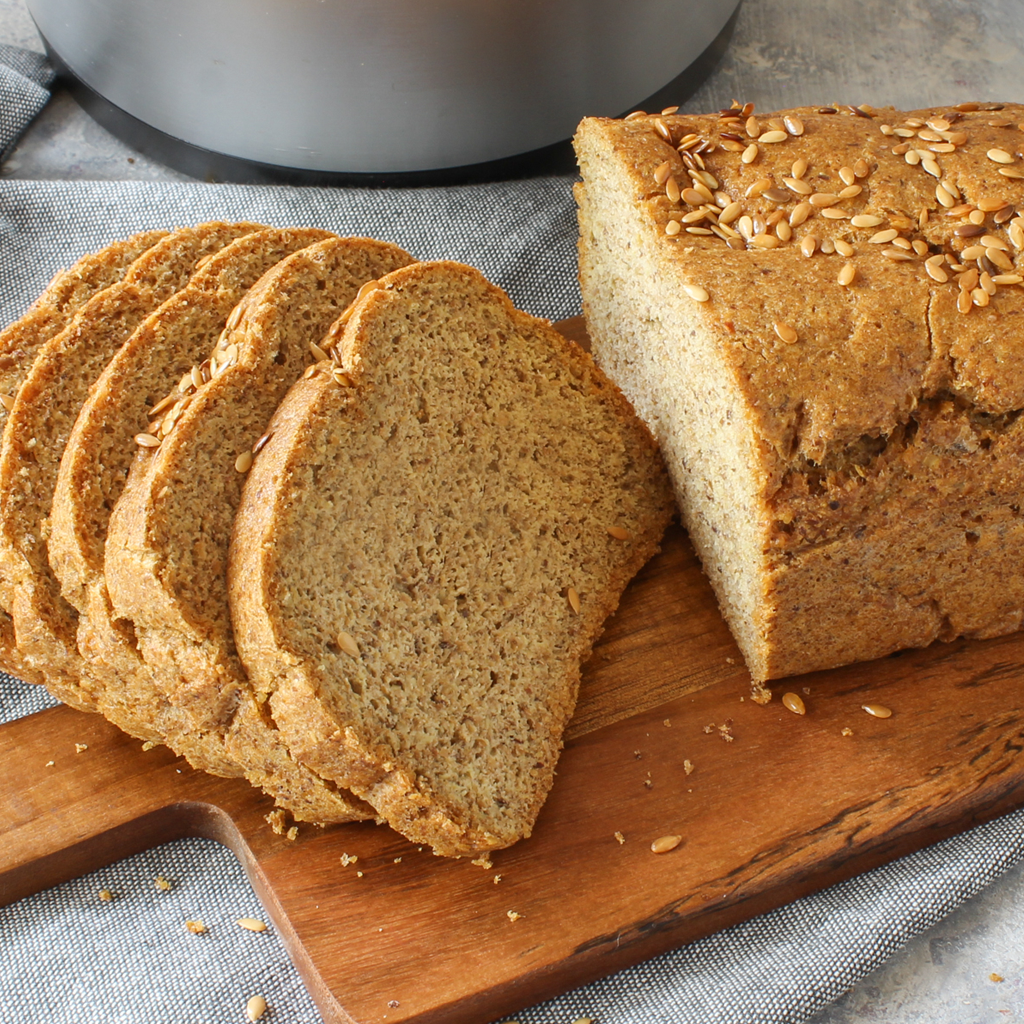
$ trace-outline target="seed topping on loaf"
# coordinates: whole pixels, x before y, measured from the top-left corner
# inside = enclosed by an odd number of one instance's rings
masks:
[[[780,116],[754,117],[752,104],[736,104],[714,117],[696,118],[674,114],[648,115],[638,111],[626,117],[634,131],[651,133],[649,178],[654,187],[648,198],[666,237],[677,244],[715,238],[731,248],[769,250],[795,243],[806,257],[835,254],[854,259],[837,271],[836,283],[846,288],[859,282],[856,258],[874,244],[888,261],[916,264],[929,280],[957,288],[956,307],[962,315],[989,304],[1001,289],[1024,283],[1017,257],[1024,248],[1024,213],[1018,213],[1019,190],[1001,194],[1000,179],[1024,180],[1020,133],[1024,126],[1009,118],[990,116],[1004,105],[963,103],[939,115],[883,119],[894,112],[863,106],[820,107]],[[855,121],[869,154],[838,165],[814,165],[796,148],[844,118]],[[891,157],[902,157],[906,167],[914,169],[910,185],[920,203],[911,214],[887,206],[888,190],[876,200],[872,179],[883,145]],[[975,158],[978,144],[997,177],[982,175],[988,195],[969,203],[962,190],[960,157]],[[693,282],[686,290],[696,301],[709,301],[708,282]],[[993,129],[1014,134],[992,146]],[[862,126],[864,118],[875,123],[875,128]]]

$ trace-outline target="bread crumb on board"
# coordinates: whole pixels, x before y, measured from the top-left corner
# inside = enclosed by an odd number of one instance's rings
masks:
[[[271,827],[272,831],[278,835],[284,835],[286,830],[287,822],[287,816],[285,811],[280,808],[276,808],[265,816],[265,819]]]
[[[185,928],[191,933],[196,935],[207,934],[208,930],[204,923],[198,919],[193,920],[185,920]]]

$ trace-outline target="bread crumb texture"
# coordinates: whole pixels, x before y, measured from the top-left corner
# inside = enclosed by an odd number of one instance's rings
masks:
[[[955,637],[990,637],[1019,629],[1024,615],[1023,425],[1024,261],[1024,106],[969,103],[913,112],[835,105],[756,115],[749,104],[705,116],[637,114],[625,120],[586,119],[578,130],[581,287],[596,359],[626,392],[663,447],[687,528],[755,682],[826,668]]]
[[[580,667],[629,579],[653,553],[673,510],[672,498],[656,446],[619,391],[578,347],[562,338],[549,324],[515,310],[505,295],[468,266],[439,263],[413,265],[386,276],[324,340],[350,383],[340,385],[328,368],[294,385],[271,423],[272,436],[249,473],[235,523],[229,573],[236,639],[244,664],[296,756],[370,803],[396,829],[446,855],[480,854],[528,835],[553,778],[563,728],[574,707]],[[623,524],[632,538],[626,542],[609,534],[608,524]]]

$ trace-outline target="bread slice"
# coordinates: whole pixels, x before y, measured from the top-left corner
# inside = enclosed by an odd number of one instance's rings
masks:
[[[675,506],[656,444],[619,391],[580,349],[544,322],[516,310],[505,294],[470,267],[443,262],[413,265],[385,277],[323,341],[340,366],[325,361],[292,388],[271,423],[269,440],[251,468],[235,523],[229,578],[235,633],[244,664],[296,756],[368,801],[396,830],[444,855],[457,856],[503,847],[528,835],[553,779],[563,729],[574,708],[582,664],[630,579],[656,549]]]
[[[1024,106],[969,104],[921,111],[806,108],[751,117],[750,111],[584,120],[575,138],[583,179],[580,198],[580,283],[595,357],[627,393],[662,444],[690,535],[755,681],[829,668],[955,637],[988,637],[1019,629],[1024,619],[1024,416],[1024,372],[1018,355],[1024,312],[1024,181],[1008,125],[1024,119]]]
[[[0,605],[12,614],[19,653],[30,668],[46,675],[47,683],[58,697],[85,709],[96,710],[92,687],[77,650],[77,613],[61,596],[47,559],[48,518],[59,464],[72,425],[94,379],[143,318],[184,285],[198,260],[260,225],[216,223],[175,232],[156,243],[133,262],[122,279],[99,292],[86,302],[62,331],[40,347],[7,418],[0,447]]]
[[[311,350],[363,284],[411,261],[411,256],[394,246],[364,239],[330,239],[297,252],[266,273],[236,309],[211,361],[212,378],[189,396],[157,448],[139,448],[124,490],[110,518],[105,555],[106,584],[116,615],[130,621],[143,656],[170,702],[187,712],[196,734],[220,738],[230,755],[247,766],[262,757],[274,725],[254,702],[249,683],[236,654],[227,602],[226,565],[231,528],[244,476],[235,465],[258,441],[281,397],[314,357]]]
[[[99,291],[120,280],[131,263],[164,237],[168,232],[151,231],[138,234],[126,240],[114,242],[100,251],[83,256],[69,269],[58,272],[47,287],[23,316],[0,332],[0,431],[6,421],[7,415],[40,347],[61,331],[81,306]],[[42,683],[44,676],[26,665],[17,650],[13,621],[7,610],[0,609],[0,668],[28,681]]]
[[[63,456],[54,495],[48,555],[66,598],[79,611],[78,646],[90,664],[98,710],[125,731],[153,742],[165,743],[197,768],[222,775],[242,775],[273,797],[298,820],[336,822],[368,817],[369,809],[341,794],[291,758],[275,733],[264,725],[254,701],[237,713],[234,727],[253,738],[242,761],[226,752],[224,735],[197,733],[181,710],[170,704],[138,650],[129,624],[113,617],[103,573],[106,530],[109,512],[119,496],[136,447],[132,437],[148,427],[147,405],[156,405],[172,382],[183,381],[173,397],[184,403],[191,389],[191,369],[203,363],[213,348],[231,310],[266,270],[294,251],[335,236],[320,229],[269,229],[247,234],[204,259],[183,290],[171,297],[136,329],[95,382],[78,417]],[[173,404],[156,419],[175,415]]]

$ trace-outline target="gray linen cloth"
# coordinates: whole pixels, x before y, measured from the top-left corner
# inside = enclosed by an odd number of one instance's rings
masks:
[[[275,933],[247,933],[233,924],[241,916],[264,917],[239,862],[226,849],[206,840],[183,840],[143,853],[0,910],[0,1024],[231,1024],[244,1019],[245,998],[257,992],[266,997],[274,1024],[313,1024],[321,1019]],[[99,182],[0,182],[0,326],[15,320],[57,270],[83,253],[136,231],[213,219],[247,219],[282,225],[303,224],[391,240],[421,258],[454,258],[476,265],[528,311],[557,320],[580,312],[575,273],[575,225],[569,178],[546,178],[449,189],[373,191]],[[601,1024],[793,1024],[803,1021],[880,964],[892,952],[1024,858],[1024,812],[1017,812],[869,873],[514,1016],[525,1024],[593,1018]],[[45,92],[45,66],[15,54],[0,71],[0,147],[8,148],[38,109],[32,88]],[[0,675],[0,724],[53,704],[43,690]],[[190,935],[182,921],[199,918],[210,928],[207,936]],[[152,883],[157,874],[173,882],[170,892],[159,892]],[[109,904],[96,899],[101,888],[116,894]],[[42,83],[23,72],[42,69]]]

